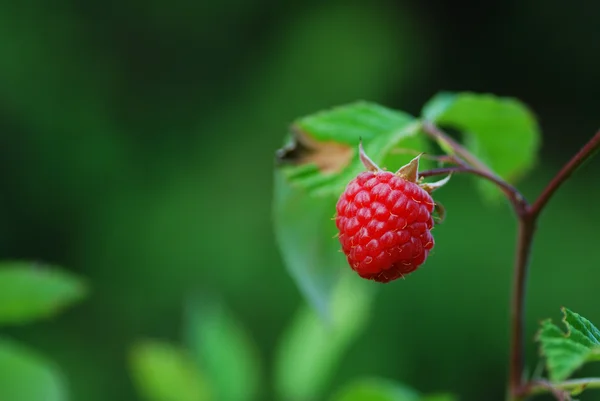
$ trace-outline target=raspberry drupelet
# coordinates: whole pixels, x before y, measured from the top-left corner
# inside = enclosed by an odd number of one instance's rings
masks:
[[[360,158],[368,171],[362,172],[349,183],[337,202],[336,209],[336,225],[339,231],[339,242],[351,268],[364,278],[386,283],[413,272],[424,263],[435,242],[431,232],[434,225],[433,212],[436,205],[429,193],[447,182],[448,178],[437,183],[421,183],[418,179],[418,156],[395,173],[381,170],[374,162],[369,159],[360,144]]]

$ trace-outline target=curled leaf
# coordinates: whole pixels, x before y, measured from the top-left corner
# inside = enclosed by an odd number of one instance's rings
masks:
[[[317,140],[308,132],[297,125],[291,126],[292,138],[292,142],[280,149],[276,153],[276,158],[280,165],[287,164],[298,166],[310,164],[314,164],[322,174],[332,174],[340,172],[350,164],[353,154],[352,148],[347,144],[331,140],[321,141]]]

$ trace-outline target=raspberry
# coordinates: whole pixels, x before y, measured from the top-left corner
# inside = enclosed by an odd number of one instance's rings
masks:
[[[383,171],[368,158],[360,145],[360,159],[369,171],[361,173],[349,183],[337,202],[336,209],[336,225],[339,231],[338,237],[349,264],[361,277],[379,282],[386,283],[413,272],[424,263],[435,243],[431,231],[434,225],[433,213],[436,205],[429,193],[447,182],[448,178],[437,183],[421,183],[418,179],[418,156],[395,173]]]

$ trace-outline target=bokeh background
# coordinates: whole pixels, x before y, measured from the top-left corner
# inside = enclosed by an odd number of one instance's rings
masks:
[[[278,338],[304,300],[284,267],[272,233],[271,210],[274,156],[292,119],[331,106],[364,98],[417,115],[423,103],[440,90],[466,90],[518,97],[535,110],[544,133],[541,160],[535,171],[518,185],[532,199],[551,176],[599,127],[600,93],[600,2],[514,1],[318,1],[290,2],[226,0],[219,2],[172,1],[0,1],[0,251],[3,259],[32,259],[61,265],[87,278],[92,291],[89,299],[53,320],[1,330],[55,361],[67,377],[73,401],[138,400],[127,367],[128,348],[140,337],[179,341],[184,300],[191,294],[214,294],[222,299],[256,341],[266,370],[270,369]],[[506,375],[508,306],[515,227],[507,206],[491,207],[478,197],[471,180],[459,177],[438,195],[449,211],[447,223],[437,231],[437,248],[427,267],[409,279],[380,288],[369,327],[343,358],[328,392],[357,376],[374,375],[395,379],[427,392],[449,390],[465,400],[502,400]],[[600,323],[600,251],[597,228],[600,217],[600,163],[597,159],[565,185],[544,213],[534,251],[528,307],[529,367],[534,369],[536,352],[532,339],[540,319],[559,316],[559,307],[564,305]],[[263,381],[263,400],[274,399],[268,373]],[[589,393],[582,400],[600,399]]]

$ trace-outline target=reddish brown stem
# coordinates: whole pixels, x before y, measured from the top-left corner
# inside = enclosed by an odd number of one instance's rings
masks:
[[[518,190],[497,176],[467,150],[432,124],[427,122],[423,126],[424,130],[428,135],[441,144],[452,149],[455,154],[464,160],[460,166],[441,168],[423,172],[419,175],[424,177],[452,173],[468,173],[477,175],[497,185],[506,195],[511,202],[519,221],[519,225],[513,281],[510,316],[511,327],[510,358],[508,387],[508,400],[517,401],[540,390],[540,386],[534,386],[532,382],[527,382],[523,376],[524,372],[524,358],[525,354],[524,329],[525,305],[529,262],[533,240],[539,215],[547,203],[557,190],[572,174],[578,168],[596,152],[600,149],[600,131],[596,133],[580,151],[559,171],[542,192],[531,207]]]
[[[509,399],[519,399],[520,393],[524,383],[523,373],[525,364],[524,362],[525,348],[524,340],[525,316],[525,305],[527,285],[527,279],[529,262],[534,235],[536,228],[535,218],[530,213],[526,213],[519,218],[518,234],[513,277],[510,317],[511,326],[510,343],[509,388]]]
[[[483,172],[485,172],[492,176],[495,176],[491,169],[474,155],[448,135],[430,122],[424,122],[422,126],[425,133],[440,144],[443,147],[448,147],[452,149],[456,156],[462,158],[466,162],[462,165],[469,165]]]
[[[459,166],[455,167],[448,167],[440,168],[424,171],[418,174],[421,177],[426,177],[459,173],[464,173],[476,175],[489,181],[495,184],[504,192],[519,216],[527,212],[528,208],[528,204],[524,196],[513,186],[496,176],[485,171],[466,166]]]
[[[511,306],[511,337],[509,383],[510,399],[517,400],[528,394],[528,390],[532,387],[523,379],[525,346],[524,341],[524,323],[527,275],[532,244],[538,217],[549,200],[557,190],[572,174],[578,168],[600,148],[600,130],[584,146],[557,174],[545,188],[531,207],[527,207],[524,213],[519,214],[519,230],[517,250],[513,280],[513,292]]]
[[[536,217],[537,217],[552,196],[561,185],[571,176],[574,171],[578,168],[596,152],[600,149],[600,131],[598,131],[578,153],[563,167],[542,192],[531,208],[531,214]]]
[[[491,169],[465,148],[433,124],[430,122],[423,122],[423,128],[424,132],[433,139],[438,142],[441,146],[450,148],[454,154],[454,156],[465,170],[455,172],[465,172],[481,176],[481,177],[493,182],[503,191],[512,204],[519,216],[526,212],[528,205],[525,199],[518,191],[495,174]]]

